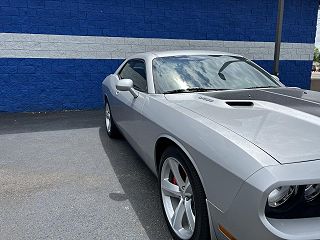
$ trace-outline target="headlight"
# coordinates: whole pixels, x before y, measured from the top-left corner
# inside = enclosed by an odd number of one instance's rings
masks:
[[[320,184],[313,184],[311,185],[307,185],[305,188],[304,197],[305,195],[305,200],[309,202],[312,201],[319,196],[320,192]]]
[[[280,206],[287,202],[290,198],[296,195],[298,188],[298,186],[283,186],[277,188],[270,193],[268,199],[268,205],[273,208],[279,207]]]
[[[282,186],[275,189],[269,194],[266,205],[265,210],[266,217],[270,218],[283,219],[296,219],[303,218],[320,217],[320,183],[316,184],[301,185],[297,186],[295,185],[287,186]]]

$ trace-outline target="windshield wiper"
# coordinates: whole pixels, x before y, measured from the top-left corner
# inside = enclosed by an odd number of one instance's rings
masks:
[[[164,94],[183,93],[198,92],[214,91],[216,91],[229,90],[227,89],[211,88],[203,88],[195,87],[197,88],[192,88],[180,89],[170,90],[163,93]]]
[[[246,89],[254,89],[267,88],[278,88],[278,86],[262,86],[258,87],[253,87],[243,88]]]

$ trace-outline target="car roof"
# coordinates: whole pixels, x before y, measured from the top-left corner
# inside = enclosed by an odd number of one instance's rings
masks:
[[[231,53],[215,51],[203,50],[175,50],[171,51],[154,51],[142,53],[135,54],[128,59],[138,58],[142,58],[144,59],[149,58],[154,59],[152,58],[163,57],[178,56],[182,56],[189,55],[187,56],[198,55],[217,55],[234,56],[243,57],[240,55]]]

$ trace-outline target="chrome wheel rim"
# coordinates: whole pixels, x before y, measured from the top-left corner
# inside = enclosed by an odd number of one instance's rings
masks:
[[[168,157],[165,161],[162,167],[161,176],[161,191],[163,204],[166,215],[169,222],[172,228],[177,235],[182,239],[190,239],[193,234],[195,226],[195,209],[194,204],[192,187],[190,183],[189,178],[186,172],[178,160],[172,157]]]
[[[107,131],[110,132],[111,128],[111,116],[110,109],[108,103],[106,103],[105,106],[105,123]]]

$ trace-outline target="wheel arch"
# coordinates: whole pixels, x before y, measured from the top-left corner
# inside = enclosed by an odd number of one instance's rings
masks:
[[[155,165],[157,175],[159,171],[159,167],[161,156],[163,152],[166,148],[170,146],[174,146],[181,150],[188,158],[195,169],[200,179],[203,188],[206,196],[206,188],[201,174],[195,161],[195,160],[189,152],[183,145],[183,144],[173,137],[168,135],[161,135],[157,140],[155,145],[154,156],[156,167]]]

